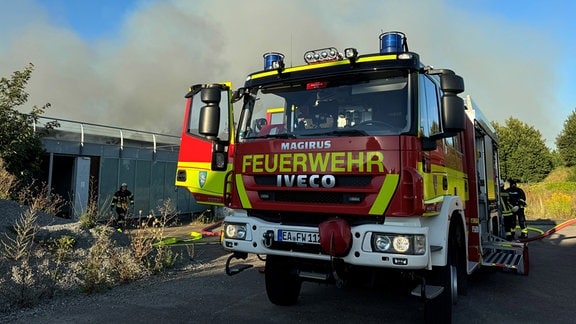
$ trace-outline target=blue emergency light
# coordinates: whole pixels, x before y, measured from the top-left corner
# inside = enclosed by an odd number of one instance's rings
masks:
[[[264,59],[264,70],[269,70],[283,68],[284,66],[284,55],[280,53],[274,52],[270,52],[263,55]]]
[[[380,35],[380,54],[393,53],[399,53],[408,51],[405,33],[395,31],[393,32],[385,32]]]

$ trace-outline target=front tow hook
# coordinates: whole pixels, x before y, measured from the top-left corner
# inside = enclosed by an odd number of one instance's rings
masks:
[[[247,258],[248,254],[243,252],[235,252],[229,256],[226,262],[225,268],[226,272],[226,274],[230,276],[235,275],[243,271],[252,267],[254,266],[251,264],[240,264],[230,267],[230,263],[232,259],[240,259],[244,260]]]

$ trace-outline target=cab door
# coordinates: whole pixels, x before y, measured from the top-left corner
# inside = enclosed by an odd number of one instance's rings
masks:
[[[186,106],[181,137],[181,142],[177,167],[176,185],[187,188],[193,195],[197,203],[222,206],[225,202],[225,195],[227,188],[227,177],[231,175],[234,134],[233,110],[231,101],[232,95],[232,86],[230,82],[215,84],[200,84],[192,86],[186,97]],[[219,114],[218,132],[217,136],[207,136],[202,133],[201,117],[203,109],[211,105],[210,109],[215,110],[215,105],[201,101],[203,90],[208,88],[218,89],[220,93],[220,99],[217,107]]]

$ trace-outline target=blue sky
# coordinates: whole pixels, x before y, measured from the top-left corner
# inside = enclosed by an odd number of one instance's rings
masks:
[[[232,80],[237,87],[252,70],[260,69],[262,53],[272,51],[285,52],[288,61],[300,64],[305,50],[329,46],[358,48],[361,53],[376,52],[378,35],[382,30],[400,30],[406,33],[412,50],[420,53],[424,63],[453,69],[464,77],[467,89],[489,119],[503,123],[507,117],[515,117],[541,131],[548,146],[552,148],[566,118],[576,108],[576,64],[572,63],[576,54],[576,20],[572,16],[576,9],[576,2],[565,0],[536,1],[452,0],[405,1],[401,0],[268,0],[194,0],[0,0],[0,71],[0,75],[5,76],[31,62],[36,66],[29,88],[32,104],[52,103],[52,107],[45,115],[67,119],[84,120],[107,124],[127,124],[131,127],[178,134],[184,93],[192,83]]]
[[[136,10],[140,0],[39,0],[38,3],[43,6],[52,18],[54,23],[66,28],[69,28],[78,34],[83,39],[90,42],[105,37],[113,37],[119,30],[127,15]]]

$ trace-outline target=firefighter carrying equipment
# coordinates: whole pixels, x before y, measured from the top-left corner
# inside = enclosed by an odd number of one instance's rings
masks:
[[[516,225],[517,224],[521,230],[520,238],[527,238],[527,229],[524,208],[527,207],[526,196],[524,192],[521,188],[517,187],[515,180],[509,180],[510,187],[505,190],[509,196],[509,202],[515,207],[513,211],[515,217],[515,228],[513,229],[514,233],[518,228]]]
[[[128,206],[129,203],[131,208],[134,206],[134,197],[132,193],[128,190],[127,189],[127,184],[123,183],[119,190],[114,193],[110,207],[111,207],[112,210],[113,208],[122,209],[127,212]]]

